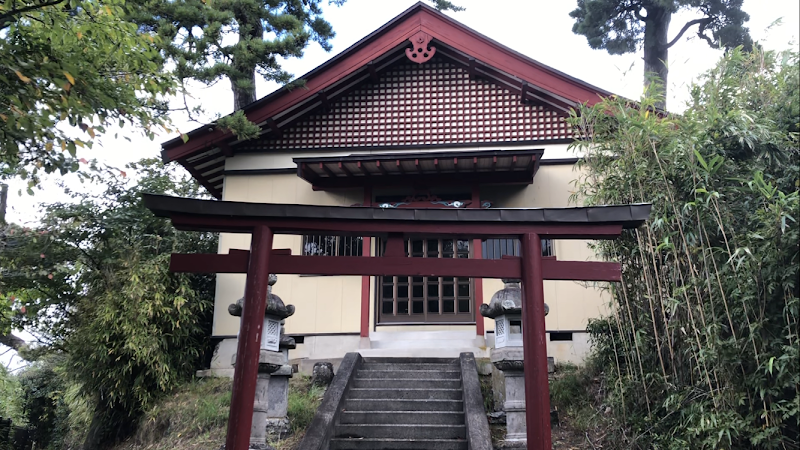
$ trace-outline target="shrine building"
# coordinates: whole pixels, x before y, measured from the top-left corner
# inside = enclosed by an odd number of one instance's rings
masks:
[[[216,199],[237,202],[420,209],[434,217],[439,209],[576,207],[569,201],[579,174],[578,155],[567,150],[574,136],[565,119],[574,107],[612,94],[542,64],[480,34],[420,2],[303,77],[304,87],[282,88],[244,108],[245,115],[262,128],[257,139],[238,141],[232,134],[209,125],[190,132],[188,141],[177,139],[163,144],[162,159],[181,163]],[[335,360],[354,350],[370,356],[455,357],[470,350],[477,358],[486,357],[494,339],[494,320],[484,319],[477,310],[504,286],[500,279],[440,277],[403,277],[280,275],[272,291],[297,310],[285,323],[286,332],[301,343],[288,357],[307,371],[316,360]],[[585,282],[545,280],[547,351],[557,361],[580,362],[588,350],[587,320],[604,313],[608,300],[599,288]],[[235,351],[240,318],[229,315],[228,306],[244,295],[245,274],[218,274],[212,334],[218,344],[210,369],[217,375],[232,374],[231,356]],[[498,258],[520,255],[519,239],[460,240],[431,238],[405,239],[407,256],[431,258]],[[361,236],[275,235],[273,247],[301,255],[334,256],[379,256],[383,251],[383,241]],[[543,257],[577,261],[594,260],[586,240],[543,241]],[[250,235],[221,233],[218,252],[250,248]]]

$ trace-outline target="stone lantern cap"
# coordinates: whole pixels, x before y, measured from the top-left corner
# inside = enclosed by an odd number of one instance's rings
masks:
[[[273,316],[282,319],[289,317],[294,314],[295,310],[294,305],[285,305],[280,297],[272,293],[271,288],[277,281],[277,276],[274,274],[269,274],[269,291],[267,297],[267,305],[265,311],[265,316]],[[241,317],[242,313],[244,298],[240,298],[234,303],[229,305],[228,310],[229,314],[234,316]]]
[[[521,313],[522,306],[520,280],[512,279],[504,279],[503,281],[505,284],[504,288],[498,291],[493,295],[489,304],[482,304],[480,307],[480,314],[485,317],[493,319],[509,313]]]

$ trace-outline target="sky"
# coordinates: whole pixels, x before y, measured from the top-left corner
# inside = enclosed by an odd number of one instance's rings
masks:
[[[446,13],[452,18],[506,46],[555,69],[622,96],[635,99],[641,95],[643,76],[642,53],[613,56],[602,50],[591,50],[585,37],[571,33],[573,21],[568,15],[576,6],[575,0],[452,0],[455,4],[466,7],[466,11]],[[307,49],[303,58],[286,60],[283,64],[285,69],[296,76],[300,76],[333,57],[416,3],[412,0],[348,0],[342,7],[325,6],[325,17],[333,26],[336,36],[331,42],[333,49],[327,53],[314,43]],[[770,50],[797,49],[800,32],[800,0],[745,0],[743,9],[752,17],[747,24],[754,39]],[[678,113],[685,109],[689,86],[700,75],[714,66],[723,52],[711,48],[690,31],[669,52],[669,82],[668,109]],[[125,164],[147,157],[159,157],[161,143],[176,136],[164,134],[153,140],[127,133],[131,141],[102,136],[92,150],[85,150],[78,156],[122,168]],[[24,183],[10,181],[8,221],[31,224],[39,216],[37,204],[68,200],[54,184],[55,179],[50,179],[31,197],[24,193]],[[207,114],[201,119],[207,123],[219,115],[232,113],[232,94],[227,80],[222,80],[211,87],[192,85],[190,102],[202,105]],[[673,17],[669,35],[671,40],[684,23],[698,17],[692,14],[680,13]],[[202,125],[177,113],[172,119],[178,130],[189,131]],[[277,89],[278,85],[260,80],[257,84],[257,96],[262,97]],[[77,179],[68,176],[62,180],[71,185],[77,184]],[[769,26],[779,19],[783,22],[778,26]],[[23,190],[22,196],[16,195],[19,189]],[[107,136],[114,136],[114,129]]]
[[[471,28],[525,55],[565,73],[616,94],[635,99],[641,95],[643,72],[642,53],[611,56],[604,50],[591,50],[584,37],[571,32],[573,22],[568,13],[576,7],[576,2],[567,0],[459,0],[454,2],[467,10],[447,14]],[[412,0],[349,0],[341,7],[326,4],[325,17],[333,26],[337,36],[331,41],[333,49],[328,53],[314,43],[307,49],[303,58],[284,60],[283,67],[296,76],[300,76],[336,55],[416,3]],[[769,49],[782,50],[798,46],[800,31],[800,2],[796,0],[745,0],[743,8],[752,18],[747,24],[753,37]],[[721,55],[721,51],[712,49],[690,31],[670,50],[668,109],[677,112],[684,111],[690,85],[701,74],[711,68]],[[160,156],[160,143],[176,136],[163,134],[152,141],[142,136],[131,135],[129,130],[120,130],[120,139],[113,139],[113,129],[90,150],[86,149],[79,156],[121,168],[128,163],[142,158]],[[21,182],[10,182],[8,219],[20,223],[30,223],[38,217],[37,207],[38,203],[67,200],[50,179],[32,198],[27,195]],[[206,123],[232,111],[232,94],[227,80],[221,80],[211,87],[195,84],[190,89],[190,104],[201,104],[206,113],[200,121]],[[691,14],[679,13],[673,17],[669,36],[670,40],[686,22],[697,17]],[[184,114],[174,114],[173,119],[176,129],[187,132],[202,124],[188,120]],[[257,80],[257,96],[264,96],[278,88],[278,84]],[[67,177],[64,181],[70,184],[78,183],[75,177]],[[783,25],[770,27],[779,18]],[[122,138],[123,134],[131,137],[130,143]],[[22,188],[22,197],[16,194]]]

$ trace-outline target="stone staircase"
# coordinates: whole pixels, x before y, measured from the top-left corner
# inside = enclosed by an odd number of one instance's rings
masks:
[[[330,450],[404,450],[409,449],[434,450],[468,450],[468,445],[465,419],[461,369],[458,358],[376,358],[365,358],[355,371],[350,389],[344,394],[342,409],[330,440]]]

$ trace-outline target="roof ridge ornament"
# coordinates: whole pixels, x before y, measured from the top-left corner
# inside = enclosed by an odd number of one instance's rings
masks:
[[[421,64],[430,60],[436,54],[436,48],[429,45],[433,37],[422,31],[418,31],[416,34],[409,38],[409,40],[412,44],[414,48],[406,48],[405,52],[408,58],[412,61]]]

